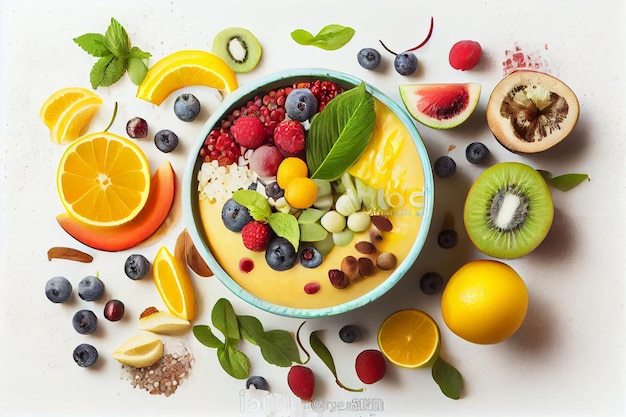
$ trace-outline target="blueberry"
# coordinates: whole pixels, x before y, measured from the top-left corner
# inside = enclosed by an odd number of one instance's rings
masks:
[[[95,347],[89,344],[84,343],[79,345],[74,349],[73,354],[73,358],[76,363],[81,367],[88,367],[93,366],[97,362],[98,358],[98,352]]]
[[[79,282],[78,287],[78,294],[81,299],[87,301],[94,301],[99,299],[103,296],[104,292],[104,285],[102,281],[98,278],[94,276],[86,276]]]
[[[475,164],[480,164],[486,162],[489,156],[490,152],[488,148],[482,143],[478,142],[474,142],[469,144],[466,148],[466,158],[470,163]]]
[[[72,286],[70,282],[65,278],[60,276],[56,276],[48,280],[45,286],[45,293],[47,298],[54,303],[62,303],[69,299],[71,295],[72,290]]]
[[[163,152],[166,153],[172,152],[177,146],[179,141],[178,137],[175,133],[167,129],[163,129],[165,130],[161,130],[155,134],[154,139],[155,144],[158,149]]]
[[[312,246],[305,246],[300,249],[299,256],[301,265],[306,268],[315,268],[321,265],[323,259],[322,255],[318,249]]]
[[[375,49],[371,48],[363,48],[358,52],[357,57],[358,63],[364,68],[370,70],[374,70],[380,65],[381,61],[381,56],[379,52]]]
[[[361,330],[358,326],[351,324],[342,327],[339,331],[339,336],[342,341],[346,343],[353,343],[361,337]]]
[[[415,54],[411,52],[406,51],[399,54],[397,54],[394,60],[394,66],[396,71],[401,75],[407,76],[413,74],[417,70],[418,64],[418,60]]]
[[[251,190],[256,191],[258,187],[258,182],[255,181],[255,182],[250,183],[249,187],[248,185],[248,190]]]
[[[267,381],[264,377],[255,375],[249,377],[246,381],[246,387],[248,390],[251,386],[255,388],[255,389],[269,391],[269,385]]]
[[[450,157],[446,155],[440,157],[435,161],[434,166],[434,171],[437,176],[441,178],[449,177],[455,173],[456,169],[456,164],[454,160]]]
[[[75,330],[79,333],[85,335],[95,332],[97,325],[97,318],[95,314],[90,310],[83,310],[76,312],[72,319],[72,323]]]
[[[292,268],[297,263],[298,259],[294,246],[286,239],[282,237],[278,237],[271,241],[265,252],[265,259],[268,265],[271,268],[277,271],[284,271]]]
[[[439,273],[433,272],[428,272],[421,277],[419,282],[420,288],[425,294],[429,295],[433,295],[439,293],[443,288],[444,284],[443,277]]]
[[[449,249],[457,245],[459,239],[458,234],[455,230],[449,229],[443,229],[438,235],[438,242],[439,246],[445,249]]]
[[[267,196],[276,200],[282,197],[284,197],[284,189],[283,189],[279,186],[277,182],[274,181],[267,184],[266,183],[265,189],[265,193]]]
[[[199,100],[192,94],[188,93],[183,93],[177,97],[174,103],[174,113],[180,120],[188,122],[193,121],[197,117],[200,112],[200,108],[201,108]]]
[[[288,95],[285,101],[285,110],[288,117],[294,120],[302,122],[311,118],[317,112],[318,106],[318,101],[310,89],[306,88],[298,88],[291,91]]]
[[[122,319],[124,315],[125,307],[123,303],[120,300],[114,299],[109,301],[105,304],[104,311],[104,316],[107,320],[112,321],[118,321]]]
[[[248,209],[244,206],[236,202],[233,198],[227,200],[222,209],[221,217],[226,228],[234,232],[241,232],[244,225],[253,220]]]
[[[125,261],[124,269],[125,273],[130,279],[135,280],[139,280],[145,277],[150,269],[151,265],[150,261],[144,256],[140,254],[131,254]]]
[[[134,117],[127,122],[126,129],[127,133],[130,138],[140,139],[141,138],[146,138],[148,134],[148,125],[145,119],[138,117]]]

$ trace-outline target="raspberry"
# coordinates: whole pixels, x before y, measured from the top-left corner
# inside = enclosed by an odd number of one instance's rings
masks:
[[[358,377],[364,384],[371,384],[376,382],[383,378],[386,372],[386,364],[385,359],[382,353],[375,349],[368,349],[361,352],[357,357],[355,361],[355,369]]]
[[[257,116],[240,116],[234,123],[230,129],[230,132],[237,143],[242,146],[253,149],[257,148],[266,142],[267,135],[264,123]]]
[[[294,156],[305,150],[305,134],[304,129],[298,121],[292,120],[285,120],[278,124],[274,131],[274,143],[285,156]]]
[[[299,365],[293,365],[288,372],[288,385],[293,393],[299,398],[305,401],[310,401],[312,398],[315,386],[315,377],[311,369],[307,367]]]
[[[246,224],[241,231],[244,246],[248,249],[254,251],[264,251],[268,246],[271,239],[271,230],[268,224],[262,221],[251,221]]]

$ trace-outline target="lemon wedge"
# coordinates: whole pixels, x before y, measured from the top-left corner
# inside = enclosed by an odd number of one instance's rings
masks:
[[[155,284],[162,299],[171,314],[181,319],[191,321],[195,318],[196,312],[195,294],[191,279],[185,264],[178,259],[168,250],[166,246],[162,246],[158,251],[153,262],[153,275]]]
[[[163,355],[164,349],[163,343],[156,335],[149,333],[142,333],[132,337],[121,344],[112,354],[113,358],[123,364],[139,368],[151,366],[160,360]]]
[[[99,96],[93,95],[88,95],[77,100],[67,107],[57,120],[50,130],[51,140],[57,144],[67,144],[79,138],[85,130],[104,101]]]
[[[40,110],[39,117],[49,129],[52,129],[60,117],[70,105],[85,97],[92,97],[97,96],[95,93],[87,89],[80,87],[67,87],[58,90],[51,94],[44,102]]]
[[[140,330],[150,331],[151,332],[161,334],[176,334],[181,333],[187,330],[191,327],[191,323],[187,320],[182,319],[167,312],[160,311],[141,318],[140,317],[139,324]]]

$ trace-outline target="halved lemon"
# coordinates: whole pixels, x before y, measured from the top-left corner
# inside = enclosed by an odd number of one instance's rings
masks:
[[[408,368],[418,368],[426,365],[437,355],[440,339],[438,326],[428,314],[420,310],[412,309],[405,309],[391,314],[380,326],[378,334],[378,343],[381,351],[389,361],[401,367]]]
[[[41,119],[48,128],[52,129],[65,110],[72,104],[78,100],[90,96],[96,96],[96,94],[90,90],[80,87],[67,87],[58,90],[51,94],[41,107],[39,115]]]
[[[174,91],[185,86],[208,86],[229,93],[235,90],[238,86],[236,75],[227,63],[220,57],[210,52],[198,50],[183,50],[171,54],[161,59],[151,66],[138,89],[136,96],[158,106]]]
[[[113,358],[123,364],[139,368],[151,366],[160,360],[163,355],[164,349],[163,343],[156,335],[145,332],[132,337],[121,344],[112,354]]]
[[[162,246],[158,251],[153,262],[153,275],[155,284],[162,299],[171,314],[184,320],[191,321],[195,318],[196,312],[195,294],[191,279],[185,264],[178,259],[168,250],[166,246]]]
[[[139,329],[161,334],[176,334],[181,333],[187,330],[191,327],[191,323],[187,320],[182,319],[167,312],[159,311],[139,319]]]
[[[66,144],[78,139],[91,121],[103,103],[102,99],[96,95],[88,95],[78,99],[67,107],[55,122],[50,131],[52,141],[57,144]]]
[[[99,226],[115,226],[130,221],[142,210],[148,198],[150,187],[150,168],[146,156],[138,146],[127,139],[111,133],[101,132],[86,135],[70,144],[62,156],[57,173],[57,187],[60,198],[69,215],[84,223]]]

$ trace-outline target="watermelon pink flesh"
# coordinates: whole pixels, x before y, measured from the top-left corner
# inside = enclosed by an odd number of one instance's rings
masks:
[[[415,94],[418,98],[416,104],[416,108],[419,112],[436,119],[443,120],[452,118],[463,112],[467,107],[469,100],[469,94],[466,87],[462,85],[447,85],[443,86],[422,87],[416,89]]]

